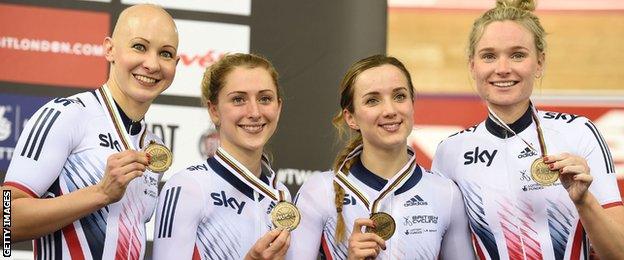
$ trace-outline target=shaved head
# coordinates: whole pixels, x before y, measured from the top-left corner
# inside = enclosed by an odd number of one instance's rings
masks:
[[[177,29],[172,16],[159,6],[151,4],[141,4],[129,7],[122,11],[118,18],[112,34],[113,41],[119,38],[132,33],[133,30],[138,29],[147,25],[153,25],[164,26],[162,28],[163,32],[174,33],[175,35],[175,48],[177,48],[178,39]]]

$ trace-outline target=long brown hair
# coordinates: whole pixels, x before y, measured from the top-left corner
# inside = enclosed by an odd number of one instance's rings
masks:
[[[347,175],[350,168],[356,160],[354,159],[346,162],[344,168],[338,169],[346,158],[349,153],[363,142],[361,132],[352,130],[345,124],[343,111],[346,110],[353,114],[354,110],[353,99],[355,83],[360,74],[369,69],[381,66],[387,64],[395,66],[402,71],[405,76],[409,86],[410,97],[413,101],[415,95],[410,74],[402,62],[393,57],[382,55],[374,55],[369,57],[362,59],[351,65],[341,83],[339,88],[340,96],[340,109],[332,119],[332,123],[337,130],[339,137],[349,136],[347,143],[335,158],[333,165],[334,172],[341,170]],[[345,194],[345,190],[334,181],[333,185],[335,193],[335,205],[337,214],[336,235],[336,240],[339,242],[345,238],[345,227],[344,218],[342,214],[343,201]]]

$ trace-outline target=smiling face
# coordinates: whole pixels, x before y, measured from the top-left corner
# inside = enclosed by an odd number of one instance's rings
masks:
[[[170,86],[174,78],[178,58],[177,54],[178,36],[174,23],[170,16],[163,10],[151,5],[141,5],[128,8],[121,14],[111,38],[106,38],[104,43],[106,59],[112,64],[107,85],[115,92],[120,92],[124,94],[116,101],[128,104],[128,100],[138,104],[150,103],[162,92]]]
[[[478,93],[493,109],[498,110],[524,111],[528,105],[533,88],[534,80],[542,75],[544,59],[544,54],[537,52],[533,34],[524,27],[513,21],[496,21],[488,25],[476,46],[474,55],[470,60],[470,68],[473,78],[475,79]]]
[[[403,72],[395,66],[389,64],[385,64],[380,66],[371,68],[364,71],[355,79],[353,98],[353,112],[349,112],[347,109],[343,110],[345,120],[348,126],[355,130],[359,130],[362,136],[364,146],[379,149],[403,149],[406,145],[406,140],[413,127],[413,104],[409,89],[410,87]]]
[[[235,68],[225,76],[224,87],[217,93],[217,103],[209,102],[208,105],[211,118],[214,124],[218,126],[221,146],[228,151],[236,153],[240,152],[251,153],[262,152],[263,148],[275,131],[277,126],[281,109],[281,101],[278,96],[276,87],[272,77],[266,69],[261,67],[251,68],[244,66],[240,66]]]

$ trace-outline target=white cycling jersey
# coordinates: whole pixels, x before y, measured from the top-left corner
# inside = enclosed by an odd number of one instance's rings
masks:
[[[97,184],[103,176],[107,158],[112,154],[122,151],[121,141],[101,105],[102,97],[95,91],[81,93],[67,98],[56,98],[39,109],[28,122],[20,137],[7,172],[4,184],[18,188],[35,198],[50,198],[64,195],[85,187]],[[126,192],[121,200],[98,210],[53,233],[34,240],[33,246],[36,259],[143,259],[146,245],[145,226],[153,212],[157,198],[159,175],[146,170],[143,176],[135,179],[128,184]],[[146,130],[145,121],[133,122],[117,107],[127,130],[135,147],[143,147],[153,140],[161,143],[157,137]]]
[[[396,223],[395,233],[386,243],[387,248],[378,255],[377,259],[474,259],[474,253],[470,241],[470,233],[460,193],[455,184],[448,179],[433,174],[416,165],[411,176],[399,187],[381,201],[380,210],[391,215]],[[334,173],[330,171],[313,175],[303,185],[295,198],[296,204],[302,215],[301,223],[293,233],[287,259],[316,259],[320,255],[322,259],[347,259],[348,247],[348,239],[352,231],[355,218],[369,218],[368,211],[350,190],[345,190],[342,213],[345,221],[346,235],[342,242],[335,239],[337,214],[334,199],[335,194],[333,186]],[[375,198],[389,182],[371,172],[358,160],[351,168],[348,179],[362,189],[369,198]]]
[[[258,239],[273,228],[269,215],[276,202],[270,198],[263,195],[237,177],[237,171],[221,157],[217,155],[195,165],[191,166],[177,173],[168,180],[162,190],[157,209],[153,259],[242,259]],[[264,166],[260,179],[263,183],[284,191],[286,195],[286,200],[290,200],[290,195],[284,185],[278,182],[273,173]]]
[[[456,134],[440,143],[433,161],[432,170],[450,178],[458,184],[463,194],[476,249],[481,259],[588,259],[588,243],[576,209],[567,192],[558,180],[554,185],[544,187],[532,180],[530,169],[532,162],[541,157],[536,125],[532,117],[532,110],[530,107],[521,118],[509,126],[519,137],[497,125],[492,118]],[[589,190],[605,208],[622,204],[617,185],[614,166],[608,147],[593,123],[586,118],[580,116],[556,112],[538,111],[536,115],[540,123],[548,154],[557,154],[566,152],[584,157],[590,167],[593,180]],[[521,138],[533,146],[537,151],[530,149]]]

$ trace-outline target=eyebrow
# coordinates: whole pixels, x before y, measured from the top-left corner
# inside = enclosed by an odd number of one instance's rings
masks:
[[[150,44],[152,43],[148,40],[142,37],[135,37],[131,39],[134,40],[138,40],[136,39],[141,40],[147,42],[149,44]],[[162,47],[169,47],[176,51],[177,51],[177,48],[173,47],[175,46],[169,45],[165,45]]]
[[[495,50],[496,49],[492,47],[488,47],[479,50],[478,53],[485,52],[491,52]],[[528,50],[529,49],[523,46],[514,46],[509,49],[513,50],[517,50],[520,49],[524,50]]]
[[[409,91],[407,88],[402,86],[403,87],[397,87],[392,90],[392,93],[394,93],[402,91],[402,90]],[[371,92],[365,93],[365,94],[361,96],[363,97],[371,95],[378,95],[381,93],[377,91],[373,91]]]
[[[243,91],[232,91],[225,95],[228,96],[240,94],[247,95],[247,92]],[[274,91],[270,89],[264,89],[257,92],[261,93],[268,92],[274,93]]]

